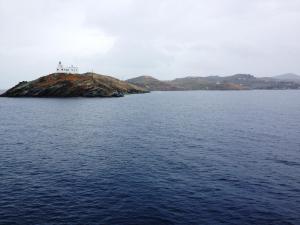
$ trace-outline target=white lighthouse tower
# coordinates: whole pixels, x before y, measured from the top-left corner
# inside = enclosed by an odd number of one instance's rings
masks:
[[[56,73],[63,73],[74,74],[78,74],[79,72],[79,68],[75,66],[71,65],[72,66],[64,67],[61,62],[60,60],[56,70]]]

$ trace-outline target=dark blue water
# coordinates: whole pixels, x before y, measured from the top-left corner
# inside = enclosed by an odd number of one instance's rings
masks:
[[[113,99],[22,99],[0,98],[0,224],[185,224],[300,224],[300,91],[243,91],[239,92],[195,91],[193,92],[158,92],[141,95],[134,95]]]

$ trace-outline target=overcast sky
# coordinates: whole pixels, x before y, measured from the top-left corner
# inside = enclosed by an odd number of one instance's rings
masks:
[[[288,72],[300,73],[300,0],[118,0],[0,0],[0,88],[7,88],[23,80],[30,80],[54,72],[59,60],[66,64],[74,64],[80,66],[80,72],[93,71],[98,73],[112,75],[118,78],[123,79],[141,75],[151,75],[163,80],[187,76],[228,75],[239,73],[250,73],[257,76],[270,76]]]

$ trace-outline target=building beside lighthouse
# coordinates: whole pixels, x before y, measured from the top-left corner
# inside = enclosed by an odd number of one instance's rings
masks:
[[[79,72],[79,68],[75,66],[71,65],[72,66],[68,66],[66,67],[62,65],[61,61],[60,60],[56,70],[56,73],[65,73],[74,74],[78,74]]]

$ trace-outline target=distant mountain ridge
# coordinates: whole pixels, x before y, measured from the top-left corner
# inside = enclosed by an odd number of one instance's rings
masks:
[[[288,80],[281,80],[274,78],[270,77],[262,78],[258,78],[252,75],[248,74],[234,74],[236,75],[222,77],[220,76],[196,77],[189,77],[179,78],[169,81],[161,81],[157,79],[150,76],[144,76],[131,79],[127,80],[127,82],[132,83],[141,87],[145,88],[150,91],[158,91],[181,90],[247,90],[264,89],[268,90],[277,89],[300,89],[300,83]]]

